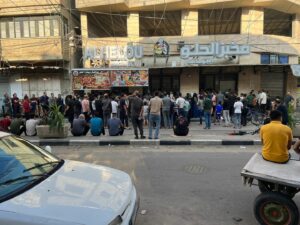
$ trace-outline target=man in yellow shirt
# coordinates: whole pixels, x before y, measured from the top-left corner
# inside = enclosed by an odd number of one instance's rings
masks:
[[[260,130],[260,134],[263,146],[262,155],[265,160],[277,163],[288,163],[290,156],[288,151],[291,147],[292,143],[292,130],[287,126],[281,123],[282,119],[282,115],[280,111],[275,110],[270,113],[270,117],[271,121],[269,124],[262,126]]]

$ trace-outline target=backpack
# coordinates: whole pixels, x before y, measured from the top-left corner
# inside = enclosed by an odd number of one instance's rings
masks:
[[[174,133],[179,136],[186,136],[188,134],[189,130],[188,126],[188,122],[186,118],[182,116],[179,116],[176,121],[175,124],[174,129]]]

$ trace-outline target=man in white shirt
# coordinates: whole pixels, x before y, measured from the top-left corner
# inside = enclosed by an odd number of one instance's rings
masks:
[[[242,104],[240,97],[238,97],[237,100],[234,105],[234,118],[235,116],[234,124],[234,128],[236,128],[240,129],[241,127],[241,115],[243,106],[243,102]]]
[[[260,95],[260,108],[262,113],[265,113],[266,111],[267,99],[267,95],[265,91],[263,89]]]
[[[25,134],[28,136],[36,136],[37,134],[36,126],[39,124],[39,120],[35,119],[34,120],[34,116],[32,113],[30,116],[30,119],[26,121],[25,128],[26,126],[26,130]]]
[[[183,116],[185,115],[184,108],[185,99],[183,98],[181,93],[179,93],[179,96],[176,101],[176,105],[178,106],[178,114],[182,116]]]
[[[112,114],[116,114],[117,116],[118,108],[118,104],[114,98],[111,102],[112,110]]]

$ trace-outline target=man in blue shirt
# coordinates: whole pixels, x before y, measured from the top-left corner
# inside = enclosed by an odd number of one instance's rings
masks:
[[[116,115],[114,112],[112,115],[112,118],[108,120],[108,124],[109,134],[111,136],[116,136],[123,135],[124,129],[124,127],[120,119],[116,117]]]
[[[95,111],[93,118],[90,120],[90,124],[91,134],[94,136],[100,136],[102,132],[103,135],[105,135],[105,131],[103,121],[99,116],[99,112]]]

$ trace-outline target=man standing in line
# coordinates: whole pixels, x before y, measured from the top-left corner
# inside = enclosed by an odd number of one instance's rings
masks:
[[[118,110],[118,101],[117,103],[116,98],[113,98],[111,102],[112,112],[112,114],[116,114],[117,116]]]
[[[170,129],[171,127],[170,115],[171,101],[170,97],[169,97],[166,92],[164,95],[164,98],[162,99],[163,105],[162,111],[163,115],[164,124],[165,128],[166,128]]]
[[[211,127],[211,119],[212,105],[212,101],[209,95],[205,95],[205,98],[203,104],[204,115],[205,121],[205,125],[204,129],[210,129]]]
[[[139,96],[138,90],[137,92],[136,90],[130,98],[129,103],[129,107],[128,107],[130,111],[129,112],[131,116],[132,124],[134,129],[135,139],[138,139],[138,129],[139,127],[140,137],[141,139],[145,139],[145,137],[143,134],[143,101]]]
[[[11,101],[9,96],[6,92],[4,95],[4,114],[9,115],[11,115]]]
[[[160,126],[161,122],[161,110],[163,106],[163,102],[161,98],[159,97],[159,93],[157,92],[155,92],[155,97],[150,100],[149,107],[149,113],[150,111],[149,120],[149,139],[152,139],[152,129],[155,122],[156,129],[155,130],[155,139],[158,139]]]
[[[107,123],[109,119],[111,116],[112,108],[111,101],[107,93],[104,94],[104,99],[102,101],[103,116],[104,118],[104,127],[107,127]]]
[[[12,100],[11,98],[12,102],[13,116],[14,117],[18,116],[16,115],[20,113],[20,103],[19,98],[18,98],[16,93],[14,93],[13,96]]]
[[[90,108],[90,103],[88,99],[88,96],[86,95],[85,94],[84,98],[81,103],[82,107],[82,112],[84,115],[87,122],[89,121],[89,115],[91,111]]]
[[[182,115],[180,116],[185,116],[184,107],[185,99],[183,98],[181,93],[179,93],[179,96],[176,100],[176,104],[178,107],[178,112],[179,116]]]
[[[288,110],[286,105],[282,104],[280,99],[276,99],[275,102],[275,109],[281,112],[282,116],[281,114],[282,120],[282,124],[287,125],[288,125]]]
[[[260,108],[262,113],[266,113],[267,99],[267,95],[265,91],[263,89],[260,95],[260,99],[259,97],[260,101]]]
[[[291,103],[293,100],[294,102],[294,99],[290,92],[287,92],[287,94],[284,99],[284,104],[288,109],[289,103]]]
[[[234,125],[234,128],[236,128],[240,129],[241,127],[241,116],[242,112],[243,104],[241,101],[240,97],[238,97],[237,100],[234,105],[234,118],[235,116],[234,121],[235,121]]]
[[[128,110],[126,102],[126,98],[127,98],[126,94],[122,94],[121,97],[119,105],[120,109],[120,119],[123,124],[125,128],[128,128]]]
[[[41,99],[39,99],[43,114],[43,116],[47,115],[49,108],[49,97],[48,97],[46,92],[44,92],[42,96],[39,98]]]
[[[102,102],[100,96],[100,94],[95,101],[95,106],[96,110],[94,111],[98,112],[98,115],[97,116],[101,118],[103,121],[103,115]]]
[[[49,100],[49,104],[50,108],[51,106],[56,104],[56,99],[54,95],[54,93],[51,93]]]

